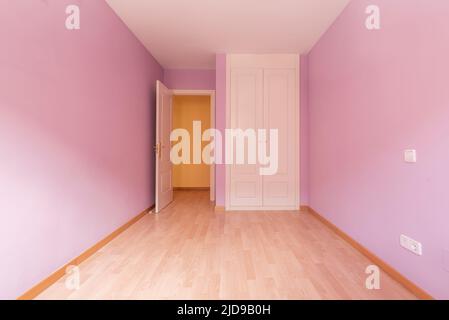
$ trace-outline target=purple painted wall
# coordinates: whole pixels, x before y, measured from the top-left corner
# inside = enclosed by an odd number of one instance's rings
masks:
[[[104,1],[59,0],[55,1],[0,1],[0,40],[5,44],[0,51],[0,247],[2,258],[0,266],[0,298],[15,298],[145,209],[153,204],[154,164],[150,146],[154,144],[154,123],[155,81],[163,76],[162,68],[130,32]],[[65,7],[69,4],[79,4],[81,9],[81,31],[69,31],[65,29]]]
[[[164,72],[164,79],[163,81],[166,86],[171,89],[198,90],[215,90],[215,83],[216,79],[215,70],[177,70],[165,69]]]
[[[449,199],[448,195],[449,165],[449,92],[448,88],[449,54],[449,2],[417,0],[358,0],[352,2],[309,54],[310,205],[332,222],[436,298],[449,298]],[[379,5],[381,12],[381,30],[371,32],[365,28],[365,7],[374,4]],[[417,256],[399,247],[399,234],[409,235],[423,244],[423,256]],[[417,164],[403,162],[403,151],[409,148],[417,149]]]

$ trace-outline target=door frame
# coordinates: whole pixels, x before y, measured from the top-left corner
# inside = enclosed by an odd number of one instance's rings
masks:
[[[215,90],[193,90],[175,89],[171,89],[173,96],[210,96],[210,128],[215,128],[215,116],[216,112],[215,107]],[[210,201],[213,202],[215,201],[215,189],[216,191],[215,182],[215,163],[210,163]]]
[[[231,122],[231,76],[232,68],[234,64],[242,65],[246,68],[257,67],[262,67],[267,69],[274,68],[290,68],[294,63],[296,71],[296,83],[297,89],[295,93],[295,103],[297,107],[295,114],[296,124],[295,128],[296,134],[296,143],[293,147],[296,158],[295,165],[295,174],[296,178],[295,185],[295,206],[287,209],[279,207],[233,207],[230,203],[230,188],[231,175],[229,165],[225,165],[225,211],[232,211],[236,210],[241,211],[249,210],[251,211],[266,210],[270,211],[285,210],[290,210],[299,211],[301,202],[300,197],[300,167],[301,163],[300,144],[300,125],[301,121],[300,116],[300,83],[301,79],[300,58],[300,54],[226,54],[226,79],[225,128],[230,128]]]

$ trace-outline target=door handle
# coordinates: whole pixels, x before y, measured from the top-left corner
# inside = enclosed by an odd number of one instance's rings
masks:
[[[155,151],[157,156],[160,158],[161,156],[161,147],[160,143],[158,143],[154,146],[153,147],[154,151]]]

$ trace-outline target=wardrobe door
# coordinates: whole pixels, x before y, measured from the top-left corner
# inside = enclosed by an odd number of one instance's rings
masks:
[[[263,207],[283,207],[286,209],[294,209],[296,206],[296,186],[297,178],[296,165],[298,149],[297,124],[299,117],[297,110],[296,95],[298,86],[296,82],[296,69],[264,69],[264,127],[269,133],[269,129],[278,129],[278,169],[276,174],[263,176]],[[267,142],[267,150],[271,152],[269,142]]]
[[[251,129],[256,130],[263,126],[263,68],[235,68],[231,70],[230,79],[231,90],[230,99],[230,129]],[[243,209],[253,207],[258,207],[262,205],[262,178],[259,174],[259,164],[247,164],[248,146],[248,140],[246,140],[245,149],[236,148],[235,142],[233,148],[234,160],[234,164],[229,165],[230,174],[229,203],[232,208],[237,209]],[[245,157],[245,164],[235,164],[235,156],[237,151],[240,152],[244,151]]]

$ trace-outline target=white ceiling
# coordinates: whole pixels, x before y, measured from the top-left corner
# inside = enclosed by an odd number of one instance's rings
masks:
[[[316,42],[343,10],[350,0],[105,0],[161,64],[164,68],[175,69],[214,69],[215,53],[306,53]]]

